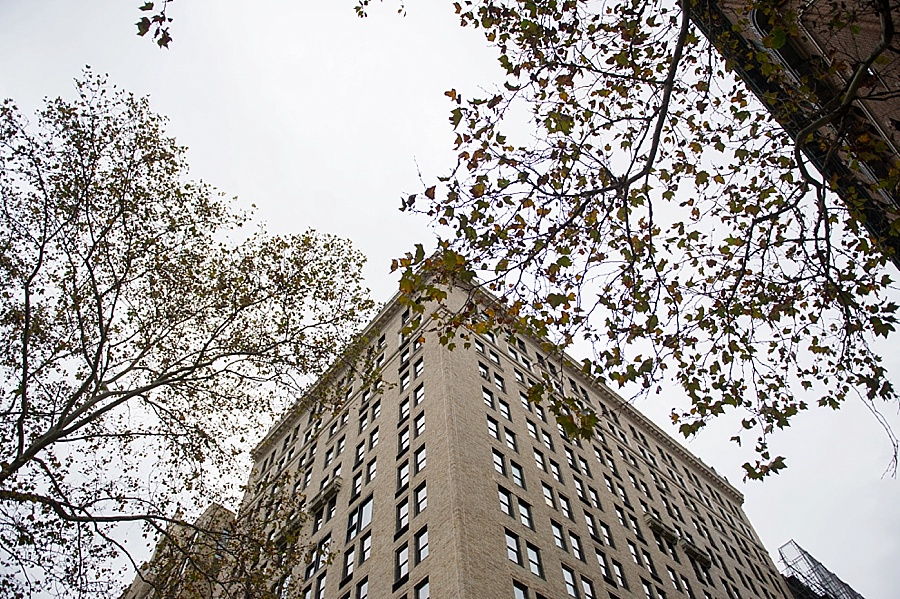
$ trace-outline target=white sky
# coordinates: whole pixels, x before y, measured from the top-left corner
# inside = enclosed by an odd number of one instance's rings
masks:
[[[451,106],[442,93],[453,86],[470,97],[479,86],[488,87],[499,72],[479,33],[459,28],[450,1],[409,0],[405,19],[394,14],[395,4],[374,5],[368,20],[356,19],[353,0],[292,1],[181,0],[172,4],[174,43],[166,52],[134,34],[140,0],[0,0],[0,97],[13,97],[25,114],[33,114],[44,96],[73,97],[72,79],[88,64],[126,90],[151,97],[152,109],[171,118],[169,132],[188,148],[192,174],[258,208],[258,216],[274,232],[296,232],[310,227],[349,238],[370,258],[366,274],[376,300],[387,300],[395,290],[397,278],[389,273],[389,262],[422,241],[430,247],[433,238],[423,219],[399,213],[400,197],[419,191],[418,169],[429,182],[453,165],[452,136],[447,117]],[[788,455],[788,471],[763,483],[742,483],[740,464],[751,456],[726,441],[735,431],[728,423],[713,428],[687,446],[745,493],[745,510],[770,552],[792,537],[868,599],[895,597],[900,583],[900,481],[882,475],[890,460],[888,439],[862,405],[852,402],[838,413],[804,413],[789,430],[775,437],[773,450]],[[637,405],[670,432],[665,415],[682,394],[672,390],[671,395]],[[896,407],[886,411],[896,430],[900,428]],[[895,378],[900,359],[893,353]]]

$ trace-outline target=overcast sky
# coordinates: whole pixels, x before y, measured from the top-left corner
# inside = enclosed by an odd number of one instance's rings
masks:
[[[396,16],[394,0],[374,5],[370,19],[356,19],[352,0],[287,1],[183,0],[171,4],[174,42],[167,52],[134,34],[140,0],[0,0],[0,96],[14,98],[23,111],[32,115],[44,96],[74,97],[72,81],[87,64],[123,88],[151,98],[152,109],[171,118],[169,132],[188,148],[192,174],[258,208],[257,213],[272,232],[293,232],[313,228],[350,238],[370,259],[365,275],[376,299],[388,300],[397,286],[388,264],[418,242],[434,243],[425,220],[398,212],[401,196],[421,190],[419,171],[427,181],[447,171],[453,160],[448,100],[442,93],[453,87],[471,96],[479,87],[489,87],[499,70],[478,32],[459,29],[450,1],[407,0],[407,17]],[[742,483],[740,464],[751,456],[726,441],[735,431],[730,424],[717,425],[686,446],[745,493],[745,510],[772,555],[791,537],[868,599],[896,598],[900,580],[900,481],[884,474],[890,459],[889,441],[872,416],[857,401],[837,413],[804,413],[791,428],[775,437],[773,450],[788,455],[789,470],[763,483]],[[682,394],[673,392],[637,405],[670,432],[665,416]],[[900,429],[897,409],[885,409],[896,431]],[[897,352],[892,352],[894,381],[900,368]]]

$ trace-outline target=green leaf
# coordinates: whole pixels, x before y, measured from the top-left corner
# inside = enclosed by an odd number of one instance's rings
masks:
[[[551,306],[555,308],[567,303],[570,299],[565,295],[554,293],[552,293],[547,295],[547,301]]]
[[[783,28],[777,27],[772,30],[770,34],[763,39],[763,42],[765,46],[774,50],[777,50],[783,47],[787,41],[787,35]]]

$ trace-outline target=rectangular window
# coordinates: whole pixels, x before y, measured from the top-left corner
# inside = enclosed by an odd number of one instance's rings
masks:
[[[424,390],[424,385],[420,384],[415,390],[413,394],[413,402],[415,406],[420,405],[424,399],[425,395]]]
[[[364,457],[365,449],[365,442],[361,442],[357,447],[356,450],[354,463],[354,467],[362,463]]]
[[[542,453],[536,449],[533,449],[533,453],[536,465],[541,470],[546,472],[546,467],[544,457]]]
[[[564,551],[567,550],[566,543],[562,527],[557,523],[551,520],[551,528],[556,546]]]
[[[485,405],[493,409],[495,407],[494,402],[494,397],[492,392],[486,388],[482,388],[482,394]]]
[[[538,431],[537,427],[535,423],[531,421],[526,419],[526,422],[529,434],[533,439],[538,440]]]
[[[490,380],[490,373],[489,368],[484,364],[478,361],[478,368],[480,377],[486,380]]]
[[[567,594],[573,598],[578,599],[580,596],[575,580],[575,575],[573,570],[564,565],[562,567],[563,577]]]
[[[659,577],[658,576],[650,555],[646,550],[642,550],[642,555],[644,559],[645,564],[649,573],[655,578]]]
[[[410,467],[408,461],[404,461],[398,468],[397,483],[398,490],[401,490],[407,486],[409,482],[410,476]]]
[[[529,528],[534,528],[532,515],[531,508],[529,504],[520,499],[519,498],[518,503],[520,519],[521,523]]]
[[[578,455],[578,461],[582,470],[587,477],[593,478],[587,461],[582,457]]]
[[[422,528],[415,536],[415,549],[416,563],[418,564],[428,557],[429,553],[429,547],[428,532],[427,528]]]
[[[521,555],[518,536],[507,530],[505,534],[508,558],[515,563],[519,565],[523,565]]]
[[[395,580],[399,581],[407,576],[409,572],[409,552],[407,543],[403,543],[395,552]]]
[[[628,589],[627,579],[625,577],[621,564],[614,560],[612,560],[613,571],[614,571],[616,581],[623,589]]]
[[[629,540],[627,543],[631,555],[635,564],[640,565],[638,566],[643,566],[635,543]]]
[[[371,408],[372,418],[373,421],[377,419],[380,415],[381,407],[380,400],[375,401]]]
[[[580,538],[569,530],[569,541],[572,548],[573,553],[580,561],[585,561],[585,557],[583,551]]]
[[[379,428],[374,428],[376,429],[372,430],[369,436],[369,450],[373,449],[377,446],[379,439]]]
[[[424,482],[414,491],[414,499],[416,507],[416,515],[420,514],[420,513],[426,509],[427,505],[427,488]]]
[[[425,426],[425,413],[421,411],[414,420],[414,428],[416,437],[420,436],[424,432]]]
[[[595,538],[598,538],[598,533],[597,529],[596,524],[592,515],[586,512],[584,514],[585,523],[588,529],[590,535]]]
[[[409,500],[404,498],[397,506],[396,510],[397,512],[397,516],[396,529],[398,533],[406,529],[409,523]]]
[[[512,504],[512,496],[507,490],[502,487],[498,487],[498,494],[501,510],[504,513],[509,516],[514,517],[513,509]]]
[[[498,440],[500,439],[499,434],[498,422],[489,415],[487,415],[487,423],[489,434],[494,438]]]
[[[376,477],[377,471],[377,459],[372,459],[374,460],[370,461],[367,467],[367,482],[371,482]]]
[[[351,540],[371,523],[373,506],[373,500],[371,496],[351,511],[348,519],[347,536],[347,542]]]
[[[546,504],[551,508],[556,509],[555,500],[554,501],[553,490],[549,486],[542,482],[542,487],[544,499]]]
[[[524,585],[517,581],[513,581],[514,591],[514,599],[529,599],[528,588]]]
[[[526,543],[526,551],[528,559],[530,572],[542,578],[544,577],[543,568],[539,549],[530,543]]]
[[[604,542],[609,546],[614,548],[615,547],[613,539],[610,528],[605,523],[601,522],[599,524],[602,534]]]
[[[586,488],[582,480],[578,478],[573,476],[573,478],[578,498],[585,502],[587,502]]]
[[[401,373],[399,383],[399,388],[400,392],[405,391],[409,387],[410,381],[410,375],[408,371]]]
[[[428,579],[427,578],[422,581],[415,587],[414,594],[414,599],[430,599],[430,588]]]
[[[410,432],[407,426],[406,428],[402,429],[398,435],[398,454],[401,454],[409,449],[410,437]]]
[[[608,561],[605,555],[599,550],[595,548],[595,553],[598,565],[604,578],[609,582],[613,581],[609,566]]]
[[[571,468],[577,472],[578,468],[577,464],[575,460],[574,453],[568,447],[564,447],[564,453],[568,464],[570,468]]]
[[[505,436],[505,440],[506,444],[509,448],[515,452],[518,452],[516,438],[515,433],[510,430],[505,428],[504,430]]]
[[[418,473],[422,471],[426,465],[426,448],[424,445],[416,451],[414,456],[415,460],[415,472]]]
[[[680,584],[679,579],[676,573],[672,568],[667,566],[667,571],[674,588],[679,591],[683,590]]]
[[[532,407],[528,397],[526,393],[520,391],[519,395],[521,403],[524,408],[530,412],[532,411]]]
[[[558,497],[561,511],[562,511],[563,515],[570,519],[570,520],[574,520],[572,508],[568,498],[560,494]]]
[[[558,482],[562,484],[563,482],[561,475],[560,465],[553,460],[549,461],[551,473],[554,479]]]
[[[367,578],[361,581],[357,586],[356,595],[356,599],[369,599],[368,586],[368,582]]]
[[[489,356],[491,360],[492,361],[496,364],[498,365],[500,364],[499,355],[495,352],[493,350],[489,350]]]
[[[586,599],[595,599],[596,595],[592,582],[588,579],[582,576],[581,579],[583,592]]]
[[[504,380],[499,374],[495,373],[494,376],[494,382],[496,387],[500,390],[505,392],[505,382]]]
[[[510,461],[510,468],[512,476],[514,483],[523,488],[525,488],[524,474],[522,468],[517,463]]]
[[[360,557],[359,561],[362,563],[367,560],[368,560],[371,554],[371,533],[366,533],[362,538],[360,542]]]
[[[410,411],[410,402],[408,397],[400,403],[399,408],[399,422],[403,422],[409,417]]]
[[[506,470],[504,458],[503,454],[502,454],[496,450],[493,450],[493,462],[495,471],[502,475],[506,476]]]
[[[424,361],[421,357],[414,363],[414,376],[417,378],[421,376],[423,372],[424,368]]]
[[[354,563],[355,555],[355,547],[351,545],[351,546],[346,549],[344,553],[343,577],[348,577],[353,574],[355,562]]]
[[[542,441],[546,447],[552,451],[555,451],[552,439],[550,435],[545,431],[541,429]]]
[[[629,515],[629,519],[631,526],[632,530],[636,536],[639,540],[643,540],[643,536],[637,520],[634,516]]]
[[[498,400],[499,410],[502,416],[506,419],[511,421],[511,417],[510,408],[509,404],[503,400]]]

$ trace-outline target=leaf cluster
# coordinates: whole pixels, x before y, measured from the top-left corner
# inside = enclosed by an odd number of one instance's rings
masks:
[[[422,194],[408,198],[403,207],[429,214],[444,234],[433,257],[419,249],[394,263],[402,273],[401,289],[414,306],[437,302],[447,344],[460,332],[486,326],[477,302],[447,307],[442,285],[479,284],[497,298],[488,319],[497,328],[551,337],[560,350],[584,342],[594,353],[584,369],[606,384],[660,394],[664,380],[677,383],[690,404],[672,411],[672,421],[688,437],[725,412],[737,414],[740,424],[735,441],[754,436],[758,460],[744,466],[749,478],[759,478],[785,467],[784,457],[769,454],[768,437],[812,405],[837,409],[848,397],[859,397],[871,407],[897,402],[897,392],[870,341],[894,333],[898,308],[892,276],[887,272],[892,247],[866,229],[861,194],[811,174],[809,159],[857,158],[865,152],[852,128],[827,128],[849,120],[845,107],[858,102],[860,89],[848,86],[835,104],[822,100],[809,78],[798,85],[777,61],[760,51],[755,63],[776,90],[764,108],[732,71],[736,63],[723,60],[694,24],[707,5],[687,1],[471,0],[454,4],[462,26],[480,30],[496,50],[505,76],[495,89],[473,98],[448,90],[458,161],[455,169]],[[792,30],[788,20],[763,41],[773,49],[784,45]],[[513,115],[530,114],[529,141],[517,143]],[[807,118],[797,143],[783,130],[784,119]],[[731,29],[717,41],[721,47],[738,43]],[[893,173],[878,183],[885,190],[896,184]],[[775,5],[763,1],[752,6],[764,13]]]

